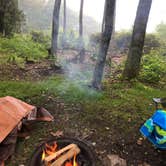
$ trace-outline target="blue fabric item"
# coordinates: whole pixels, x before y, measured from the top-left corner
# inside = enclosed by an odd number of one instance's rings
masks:
[[[158,148],[162,149],[166,149],[166,136],[164,136],[162,137],[157,134],[155,130],[155,126],[157,125],[161,127],[162,129],[166,130],[165,127],[166,129],[166,112],[163,110],[157,110],[150,119],[149,119],[141,126],[140,131],[142,134],[143,135],[148,138],[148,140],[152,143]]]
[[[150,135],[149,137],[147,137],[149,141],[153,144],[158,148],[161,149],[166,150],[166,143],[162,144],[158,144],[156,141],[156,139],[155,134]]]
[[[150,136],[154,129],[153,119],[152,121],[151,117],[150,119],[148,119],[140,129],[140,132],[146,137]]]
[[[162,110],[157,110],[153,116],[152,115],[153,123],[154,123],[159,126],[163,129],[166,130],[166,111]]]

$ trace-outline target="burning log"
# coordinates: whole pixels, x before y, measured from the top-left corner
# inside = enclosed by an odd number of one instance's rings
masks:
[[[65,162],[73,157],[75,158],[76,155],[80,153],[80,150],[77,145],[71,149],[66,153],[61,156],[55,161],[50,165],[53,166],[62,166]],[[74,159],[75,164],[73,164],[73,166],[77,166],[76,162],[75,161]]]
[[[57,161],[59,162],[63,160],[63,162],[60,166],[67,160],[71,158],[75,155],[77,155],[80,151],[80,150],[76,144],[71,144],[67,146],[52,154],[47,157],[46,157],[43,159],[46,166],[47,165],[48,165],[49,162],[57,158],[58,157],[60,158],[56,160],[57,163]],[[55,162],[50,166],[59,166],[54,164]],[[58,156],[63,155],[60,157]],[[65,153],[66,152],[68,153]],[[63,154],[64,153],[66,154]],[[73,154],[74,153],[76,154]],[[60,159],[62,160],[59,160]]]

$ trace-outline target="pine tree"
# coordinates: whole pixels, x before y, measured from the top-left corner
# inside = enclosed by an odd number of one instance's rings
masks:
[[[9,36],[13,34],[14,33],[20,32],[21,28],[21,24],[24,20],[24,15],[22,11],[18,9],[18,0],[0,0],[0,33],[4,36]]]

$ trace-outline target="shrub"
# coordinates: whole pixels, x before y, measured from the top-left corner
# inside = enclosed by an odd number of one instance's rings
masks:
[[[159,48],[160,46],[161,48],[161,43],[159,38],[154,34],[146,34],[144,46],[144,52],[145,54],[149,54],[152,50],[158,50]]]
[[[51,44],[51,42],[50,44],[51,40],[49,36],[44,34],[43,32],[37,31],[31,31],[30,36],[31,34],[32,41],[42,44],[47,48],[49,48]]]
[[[29,36],[27,36],[15,35],[14,37],[10,38],[0,38],[0,55],[1,53],[0,59],[3,59],[3,62],[10,63],[15,63],[19,62],[23,63],[27,60],[30,60],[37,61],[47,56],[47,51],[43,45],[38,43],[33,42]]]
[[[158,82],[164,79],[165,79],[166,75],[166,57],[159,54],[161,53],[154,51],[149,54],[145,55],[144,56],[142,62],[141,70],[140,72],[139,79],[144,82],[149,83],[160,83]]]

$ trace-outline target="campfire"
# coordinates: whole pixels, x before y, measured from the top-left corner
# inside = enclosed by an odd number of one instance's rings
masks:
[[[42,160],[44,166],[79,166],[79,165],[76,160],[77,154],[81,153],[79,147],[75,144],[71,144],[63,148],[59,149],[57,143],[55,142],[54,141],[52,145],[50,145],[46,143],[45,146],[45,147],[41,156],[41,160]]]
[[[37,147],[32,156],[30,161],[29,166],[95,166],[96,160],[96,158],[93,152],[89,146],[85,143],[79,140],[71,138],[52,138],[54,139],[45,142],[38,147]]]

